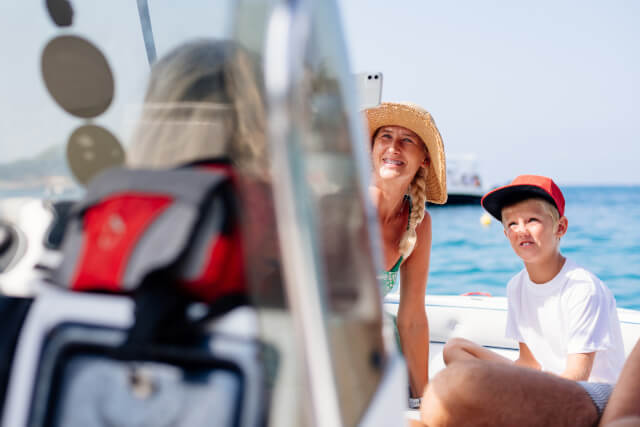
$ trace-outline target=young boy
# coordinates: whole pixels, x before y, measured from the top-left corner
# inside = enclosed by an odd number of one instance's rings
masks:
[[[525,268],[511,279],[507,286],[508,307],[506,336],[519,342],[519,356],[515,364],[553,373],[571,380],[615,383],[624,362],[624,349],[615,301],[611,292],[596,276],[563,256],[559,249],[560,239],[567,232],[568,221],[564,214],[565,202],[561,191],[550,178],[532,175],[520,175],[510,184],[487,193],[481,201],[484,208],[504,225],[504,232],[516,254],[523,260]],[[512,363],[510,360],[467,340],[454,337],[444,348],[443,356],[446,364],[458,360],[481,359]]]

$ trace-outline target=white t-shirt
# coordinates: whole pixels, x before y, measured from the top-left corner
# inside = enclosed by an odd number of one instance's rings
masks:
[[[506,337],[526,344],[543,369],[558,374],[564,372],[568,354],[596,352],[589,381],[615,383],[625,359],[623,341],[614,298],[609,289],[594,275],[567,258],[560,272],[549,282],[542,284],[532,283],[525,268],[510,280],[507,286],[508,312],[507,318]]]

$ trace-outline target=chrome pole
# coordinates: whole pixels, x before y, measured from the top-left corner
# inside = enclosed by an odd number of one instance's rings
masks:
[[[155,44],[148,7],[148,0],[137,0],[137,5],[143,39],[144,39],[145,48],[149,65],[152,65],[156,59],[156,53]]]
[[[297,124],[292,120],[293,110],[293,96],[296,84],[301,79],[305,48],[309,37],[311,24],[309,6],[305,0],[284,2],[275,8],[269,20],[266,37],[264,69],[267,98],[269,104],[268,125],[273,175],[273,186],[279,237],[282,251],[286,293],[293,318],[294,329],[301,348],[299,352],[309,388],[310,418],[309,425],[320,427],[339,427],[343,425],[340,413],[337,388],[331,358],[331,349],[324,307],[322,285],[318,279],[320,275],[312,244],[314,240],[313,227],[305,213],[304,201],[295,196],[299,178],[293,165],[298,144],[296,131]]]

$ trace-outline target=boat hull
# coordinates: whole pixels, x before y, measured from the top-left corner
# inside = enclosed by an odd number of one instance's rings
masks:
[[[447,202],[443,205],[430,204],[430,206],[440,206],[461,205],[480,205],[480,200],[481,202],[482,195],[470,194],[448,194]]]

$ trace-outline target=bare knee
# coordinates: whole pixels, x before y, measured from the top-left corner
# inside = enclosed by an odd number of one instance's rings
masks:
[[[436,426],[443,426],[464,425],[464,420],[469,418],[476,409],[477,401],[473,393],[477,388],[475,383],[483,377],[478,369],[482,370],[482,365],[472,362],[457,363],[446,368],[438,373],[428,384],[424,392],[421,410],[421,416],[422,422],[431,427]]]
[[[543,425],[566,426],[582,426],[593,425],[597,417],[595,407],[586,392],[575,382],[537,371],[512,365],[478,360],[458,361],[439,372],[429,383],[424,396],[421,411],[421,416],[424,423],[430,426],[457,426],[503,425],[534,426]]]
[[[435,427],[452,425],[452,420],[454,413],[449,402],[456,399],[452,396],[453,392],[451,385],[447,380],[447,368],[439,373],[429,381],[423,395],[422,402],[420,410],[421,420],[424,424],[430,427]]]
[[[446,365],[448,365],[453,362],[462,358],[460,354],[467,353],[466,349],[468,349],[472,344],[472,342],[466,339],[462,338],[452,338],[448,340],[443,349],[443,358]]]

